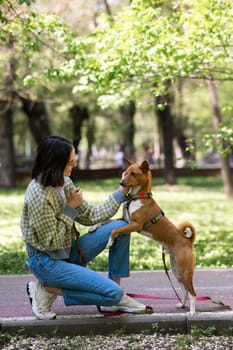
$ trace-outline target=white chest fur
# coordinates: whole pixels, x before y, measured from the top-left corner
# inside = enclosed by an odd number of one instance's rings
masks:
[[[131,201],[129,205],[125,205],[123,211],[123,216],[124,220],[128,222],[128,223],[132,220],[130,219],[132,214],[137,210],[141,208],[142,204],[141,205],[141,200],[139,199],[137,200]]]
[[[124,208],[123,213],[124,220],[128,222],[128,224],[131,220],[131,216],[134,212],[142,207],[142,204],[140,199],[138,199],[130,202],[129,206],[127,208],[127,204]],[[147,237],[152,239],[152,234],[148,232],[144,231],[139,232],[139,233]]]
[[[131,202],[128,209],[129,215],[131,216],[134,212],[142,207],[142,204],[140,199],[136,199],[138,200],[131,201]]]

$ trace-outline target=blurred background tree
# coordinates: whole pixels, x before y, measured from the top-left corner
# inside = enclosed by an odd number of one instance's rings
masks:
[[[121,146],[129,158],[140,160],[146,156],[146,150],[151,150],[153,166],[163,167],[165,183],[176,183],[174,168],[194,161],[201,166],[206,146],[215,156],[217,149],[220,159],[225,159],[225,165],[221,162],[226,193],[232,197],[232,189],[228,158],[232,152],[232,103],[230,85],[232,78],[232,1],[200,0],[194,2],[186,0],[173,1],[143,0],[126,1],[120,0],[86,1],[79,0],[40,2],[25,0],[2,0],[0,15],[0,42],[1,48],[0,71],[1,80],[0,111],[0,186],[9,187],[15,184],[15,166],[22,166],[30,162],[37,144],[47,133],[58,133],[73,140],[79,159],[79,167],[114,166],[114,154]],[[218,107],[218,123],[227,127],[228,133],[218,127],[213,129],[213,103]],[[215,103],[210,92],[210,86],[205,83],[210,81],[215,89]],[[204,142],[204,134],[216,135]]]

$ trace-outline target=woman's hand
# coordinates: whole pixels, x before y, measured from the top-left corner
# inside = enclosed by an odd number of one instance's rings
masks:
[[[67,200],[67,205],[73,208],[77,208],[78,207],[83,203],[82,190],[79,188],[75,189],[71,192],[68,202]]]
[[[127,196],[129,192],[129,187],[126,187],[120,186],[120,190],[122,191],[125,196]]]

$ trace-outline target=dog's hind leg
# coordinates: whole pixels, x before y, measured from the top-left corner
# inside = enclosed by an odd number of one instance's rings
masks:
[[[179,308],[185,308],[186,306],[188,296],[188,292],[185,289],[182,283],[180,283],[181,289],[182,287],[183,295],[180,302],[176,304],[176,307]]]
[[[182,298],[181,298],[179,303],[176,304],[176,307],[179,308],[184,308],[186,305],[188,294],[188,293],[185,289],[178,271],[176,262],[175,258],[171,253],[170,255],[170,262],[172,271],[178,282],[179,283],[182,290],[183,294]]]
[[[185,307],[186,301],[187,301],[187,297],[189,296],[190,304],[190,309],[189,313],[190,315],[194,315],[196,312],[195,307],[196,297],[195,299],[196,294],[194,289],[193,286],[192,280],[193,274],[192,272],[184,273],[184,275],[181,283],[184,289],[184,295],[182,301],[181,307]],[[178,306],[179,308],[179,303]]]
[[[192,280],[193,276],[193,272],[189,270],[183,271],[181,273],[177,267],[176,261],[175,257],[171,254],[170,255],[170,259],[172,271],[180,285],[183,292],[182,298],[181,298],[180,302],[176,304],[177,309],[178,308],[185,308],[186,306],[187,300],[189,295],[190,303],[190,309],[189,314],[193,316],[196,312],[195,311],[195,303],[196,299],[195,296],[196,294],[193,287]]]
[[[184,293],[183,294],[182,301],[176,304],[176,307],[179,308],[185,308],[186,306],[187,300],[189,296],[190,307],[189,305],[189,314],[192,316],[196,314],[196,297],[190,293],[186,291],[182,283],[181,282],[181,286],[182,288]]]
[[[190,303],[190,309],[189,314],[192,316],[196,314],[196,308],[195,303],[196,305],[196,300],[195,296],[194,296],[189,293]]]

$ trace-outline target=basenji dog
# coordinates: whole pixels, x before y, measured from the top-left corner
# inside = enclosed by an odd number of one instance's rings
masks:
[[[193,245],[195,238],[195,230],[193,225],[188,222],[183,222],[177,227],[169,220],[156,202],[152,197],[151,189],[152,187],[152,176],[148,163],[145,159],[141,164],[135,163],[129,160],[126,160],[129,166],[123,173],[120,184],[124,187],[129,189],[128,196],[128,202],[124,205],[123,214],[124,219],[129,223],[126,226],[114,229],[112,232],[106,247],[109,248],[113,243],[116,236],[120,234],[127,234],[133,232],[137,232],[159,242],[164,248],[166,252],[170,254],[170,259],[172,271],[183,289],[183,296],[181,301],[176,306],[184,309],[188,296],[190,301],[190,307],[189,314],[193,316],[196,312],[195,306],[196,294],[193,285],[193,277],[196,258],[193,252]]]

